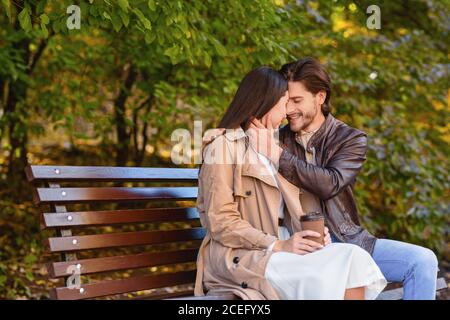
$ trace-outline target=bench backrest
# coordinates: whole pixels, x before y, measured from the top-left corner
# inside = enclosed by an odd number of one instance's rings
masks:
[[[206,231],[201,227],[194,202],[197,196],[198,169],[179,168],[90,167],[84,166],[39,166],[31,165],[26,168],[27,179],[35,185],[33,198],[36,205],[49,207],[41,215],[41,228],[55,230],[56,235],[45,239],[46,252],[50,254],[61,253],[61,261],[48,263],[47,267],[50,278],[64,279],[64,285],[53,289],[49,296],[55,299],[83,299],[138,292],[151,289],[187,285],[184,291],[155,295],[156,298],[177,296],[192,292],[192,284],[195,280],[195,263],[199,246]],[[70,288],[77,283],[74,276],[77,272],[81,274],[81,285]],[[116,232],[115,227],[129,226],[126,232]],[[164,272],[169,269],[162,266],[174,264],[171,272]],[[99,205],[106,204],[109,209],[98,210]],[[183,262],[184,269],[176,268]],[[73,187],[74,184],[84,184],[84,186]],[[152,183],[152,186],[141,186],[146,183]],[[89,209],[79,210],[81,206]],[[173,186],[176,181],[179,186]],[[181,181],[184,185],[179,187]]]

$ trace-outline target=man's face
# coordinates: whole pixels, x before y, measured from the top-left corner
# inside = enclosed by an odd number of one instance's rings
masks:
[[[287,110],[287,118],[289,122],[291,131],[298,132],[303,129],[307,128],[312,122],[320,110],[320,106],[317,100],[317,96],[308,91],[302,83],[298,81],[289,81],[288,85],[289,97],[286,110]]]

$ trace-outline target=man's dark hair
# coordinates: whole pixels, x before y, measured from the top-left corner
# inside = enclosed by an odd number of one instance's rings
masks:
[[[324,102],[321,107],[322,113],[326,116],[330,113],[331,109],[330,96],[331,98],[331,80],[323,65],[316,60],[310,57],[308,57],[294,62],[288,63],[281,67],[280,72],[288,81],[300,81],[305,86],[307,90],[314,94],[316,94],[323,89],[326,93],[326,97]]]

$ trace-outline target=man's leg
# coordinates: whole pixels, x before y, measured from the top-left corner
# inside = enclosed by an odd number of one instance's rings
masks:
[[[379,267],[388,282],[402,282],[404,291],[403,300],[435,300],[436,283],[438,268],[438,262],[434,252],[426,248],[412,244],[388,239],[377,239],[372,257]],[[332,233],[331,235],[332,242],[340,242]]]
[[[434,300],[436,293],[436,283],[438,268],[438,262],[435,253],[427,248],[412,244],[388,239],[377,239],[372,256],[388,282],[403,282],[403,288],[404,292],[403,297],[404,300]]]

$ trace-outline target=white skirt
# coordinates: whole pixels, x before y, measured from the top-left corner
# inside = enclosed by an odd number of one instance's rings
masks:
[[[268,262],[265,272],[265,276],[279,294],[282,299],[289,300],[339,300],[344,299],[345,290],[358,287],[365,287],[365,300],[374,300],[388,283],[379,268],[369,253],[357,245],[342,243],[332,243],[312,253],[301,255],[285,252],[274,252]],[[279,237],[282,241],[290,238],[289,231],[284,227],[279,227]]]

